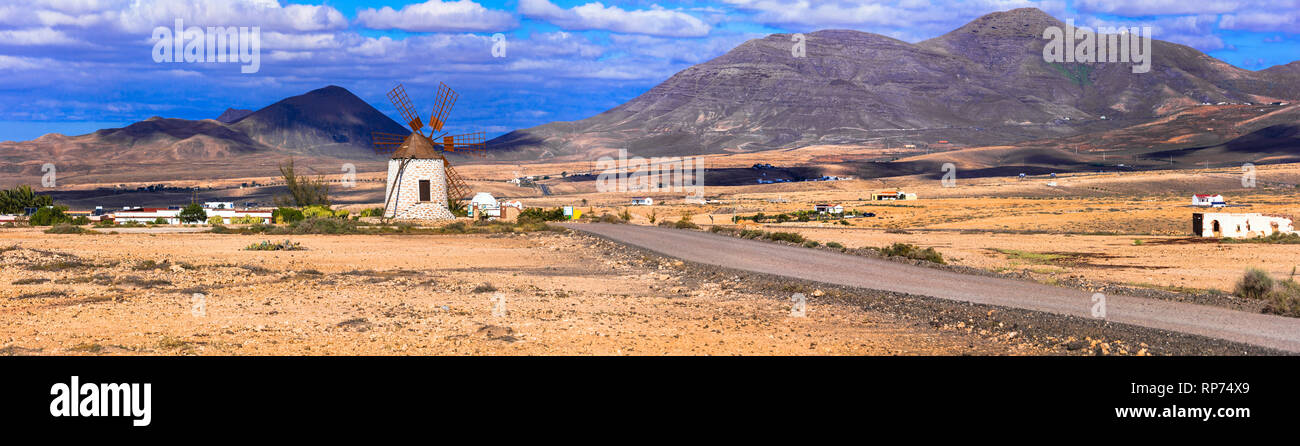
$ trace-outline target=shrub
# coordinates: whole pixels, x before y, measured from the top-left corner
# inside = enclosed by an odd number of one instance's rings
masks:
[[[231,224],[256,224],[263,223],[264,219],[260,217],[248,216],[243,217],[235,217],[231,219]]]
[[[168,220],[162,217],[157,217],[153,222],[153,224],[160,225],[168,224]]]
[[[902,243],[895,243],[892,245],[879,250],[882,255],[889,256],[896,256],[919,260],[928,261],[934,263],[941,264],[945,263],[940,253],[932,248],[921,249],[914,245]]]
[[[747,230],[742,230],[739,234],[740,237],[748,239],[753,239],[762,237],[766,233],[760,230],[756,230],[746,229]]]
[[[282,242],[271,242],[269,240],[247,246],[244,250],[255,251],[278,251],[285,250],[289,251],[302,250],[306,250],[300,244],[286,239]]]
[[[804,242],[803,246],[809,248],[815,248],[821,245],[818,241],[809,240],[805,242]]]
[[[29,223],[34,226],[52,226],[59,223],[66,223],[72,220],[64,213],[68,208],[65,206],[48,206],[39,208],[30,218]]]
[[[475,287],[472,291],[474,293],[480,293],[493,292],[498,291],[496,287],[489,283],[484,283]]]
[[[608,214],[602,214],[596,221],[602,223],[606,223],[621,224],[626,223],[626,220],[614,215]]]
[[[801,235],[797,233],[787,232],[774,232],[765,234],[765,238],[774,241],[784,241],[798,244],[804,242],[805,238]]]
[[[1236,284],[1234,292],[1239,297],[1254,299],[1263,299],[1274,289],[1274,281],[1265,271],[1255,268],[1250,268]]]
[[[620,218],[625,222],[630,222],[632,219],[632,215],[628,209],[624,209],[619,215],[619,219]]]
[[[327,206],[319,205],[315,205],[302,208],[301,213],[306,218],[331,218],[336,217],[339,215]],[[342,215],[346,217],[346,212]]]
[[[271,233],[282,234],[351,234],[360,232],[357,223],[351,220],[330,218],[308,218],[293,223],[284,228],[277,228],[270,231]]]
[[[1278,282],[1278,286],[1269,294],[1269,302],[1265,310],[1270,313],[1294,317],[1300,317],[1300,284],[1291,279]]]
[[[219,216],[212,216],[207,219],[207,224],[212,225],[222,225],[224,222],[224,218]]]
[[[831,241],[833,242],[827,242],[826,245],[829,248],[844,250],[844,246],[840,243]]]
[[[44,231],[45,233],[52,234],[80,234],[90,232],[82,227],[66,223],[59,223]]]
[[[303,212],[293,208],[285,207],[280,207],[273,211],[273,222],[280,224],[285,224],[297,222],[305,219]]]
[[[520,214],[519,219],[521,222],[526,221],[540,222],[551,221],[560,221],[565,219],[563,208],[546,209],[542,208],[529,208],[523,210]]]
[[[70,220],[73,225],[85,225],[90,224],[89,218],[85,216],[78,216]]]
[[[205,222],[208,217],[202,206],[196,203],[191,203],[182,210],[178,216],[182,223],[194,223]]]
[[[358,215],[360,217],[383,217],[384,212],[384,208],[368,208],[370,209],[365,209],[359,212]]]
[[[683,219],[673,223],[673,227],[677,229],[700,229],[700,227],[687,219],[683,218]]]

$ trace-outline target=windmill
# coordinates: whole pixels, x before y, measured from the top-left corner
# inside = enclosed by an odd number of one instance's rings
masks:
[[[462,178],[451,165],[444,153],[464,153],[481,157],[484,152],[484,133],[480,132],[460,135],[447,135],[441,132],[458,97],[457,93],[441,82],[430,118],[428,136],[424,132],[425,124],[413,107],[402,85],[398,85],[387,95],[413,132],[405,135],[372,131],[372,143],[377,154],[391,154],[385,202],[385,218],[434,219],[452,218],[447,206],[469,198],[471,191]]]

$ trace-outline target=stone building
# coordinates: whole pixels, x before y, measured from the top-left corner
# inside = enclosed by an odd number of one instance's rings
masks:
[[[1262,237],[1277,233],[1292,233],[1296,232],[1293,227],[1292,220],[1284,217],[1268,216],[1256,213],[1193,213],[1192,225],[1194,235],[1204,237],[1219,237],[1242,238]]]
[[[385,196],[384,217],[402,220],[446,220],[455,218],[448,207],[446,160],[433,146],[428,138],[412,133],[394,153],[389,162]]]

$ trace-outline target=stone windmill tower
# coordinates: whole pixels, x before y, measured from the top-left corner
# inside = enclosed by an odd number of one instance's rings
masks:
[[[377,154],[392,154],[389,162],[385,196],[384,217],[402,220],[442,220],[455,218],[449,207],[459,206],[472,192],[453,168],[445,156],[444,152],[459,152],[481,155],[484,150],[484,133],[449,136],[432,136],[440,132],[458,95],[444,84],[440,83],[438,95],[429,124],[431,130],[428,137],[423,133],[424,123],[412,107],[403,86],[399,84],[388,95],[413,131],[408,135],[372,132],[372,141]]]

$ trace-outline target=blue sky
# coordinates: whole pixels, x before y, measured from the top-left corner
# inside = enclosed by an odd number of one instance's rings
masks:
[[[973,0],[810,1],[806,0],[617,1],[553,0],[304,1],[240,0],[7,0],[0,4],[0,140],[28,140],[49,132],[78,134],[158,116],[192,119],[214,118],[228,107],[256,109],[283,98],[328,85],[342,85],[391,116],[397,116],[383,93],[403,81],[421,115],[427,116],[439,80],[462,93],[447,127],[452,131],[485,131],[492,135],[548,122],[586,118],[633,98],[682,69],[720,55],[745,40],[772,33],[844,28],[873,32],[913,42],[940,35],[988,12],[1035,6],[1061,19],[1073,18],[1082,25],[1153,25],[1156,38],[1189,45],[1234,65],[1253,70],[1300,60],[1300,0]],[[257,73],[242,74],[238,63],[157,63],[152,59],[154,28],[171,26],[178,17],[188,26],[260,26],[262,35],[261,66]],[[493,57],[493,34],[506,37],[506,57]]]

